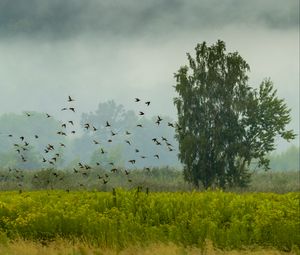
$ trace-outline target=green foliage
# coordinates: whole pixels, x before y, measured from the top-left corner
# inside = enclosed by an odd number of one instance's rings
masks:
[[[28,192],[20,194],[13,192],[0,193],[0,231],[6,233],[10,239],[21,238],[38,241],[48,241],[58,238],[73,240],[84,240],[92,244],[108,247],[121,248],[136,244],[145,244],[154,242],[171,242],[179,244],[203,247],[206,239],[210,239],[217,248],[229,249],[255,245],[265,247],[273,246],[281,250],[291,250],[293,246],[300,247],[300,225],[298,216],[299,202],[299,193],[291,193],[283,195],[267,194],[246,194],[240,195],[229,193],[218,192],[162,193],[145,193],[138,190],[127,192],[118,189],[112,193],[94,192],[76,192],[50,191]]]
[[[215,185],[222,187],[247,186],[250,180],[249,164],[257,159],[258,167],[269,168],[268,152],[275,150],[274,139],[277,134],[288,141],[296,137],[291,130],[285,130],[286,126],[290,121],[289,110],[282,99],[276,98],[276,93],[270,80],[264,80],[257,91],[249,86],[247,72],[251,69],[244,59],[236,52],[226,54],[225,42],[219,41],[210,47],[205,42],[197,45],[195,59],[188,53],[189,66],[181,67],[175,76],[177,82],[175,89],[179,96],[174,99],[178,114],[178,124],[176,137],[179,142],[179,158],[184,165],[185,179],[197,186],[201,183],[206,188]]]

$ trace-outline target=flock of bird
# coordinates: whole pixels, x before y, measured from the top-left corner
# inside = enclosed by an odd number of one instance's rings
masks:
[[[48,144],[44,146],[44,150],[40,160],[44,164],[46,169],[50,167],[53,169],[52,176],[58,180],[62,181],[64,177],[59,175],[56,169],[56,164],[62,156],[58,148],[64,148],[67,146],[62,140],[57,144]],[[13,134],[7,134],[8,136],[19,140],[18,144],[13,142],[13,146],[22,163],[26,163],[29,159],[26,156],[26,151],[28,151],[30,147],[30,143],[24,135],[15,138]],[[114,162],[108,162],[108,164],[111,168],[106,171],[103,175],[98,174],[97,177],[104,185],[109,182],[111,174],[119,172],[123,172],[126,177],[128,182],[132,182],[129,169],[122,169],[116,166]],[[96,162],[94,166],[82,162],[78,162],[76,167],[72,169],[73,173],[85,177],[89,176],[89,171],[94,168],[100,167],[103,165],[99,156],[99,161]],[[66,136],[77,133],[74,127],[74,120],[68,120],[62,124],[60,130],[55,131],[57,136]],[[160,138],[156,137],[152,137],[152,141],[155,145],[160,146],[165,145],[168,151],[174,151],[174,146],[165,137],[161,136]],[[118,136],[118,133],[114,131],[112,124],[108,121],[106,121],[103,127],[110,132],[110,136],[107,140],[108,144],[113,142],[113,137]],[[18,186],[22,187],[22,181],[24,177],[23,170],[14,168],[9,168],[8,171],[14,173],[14,177],[19,181]],[[73,113],[76,113],[76,108],[72,105],[75,100],[70,96],[67,97],[67,106],[62,108],[61,111],[69,111]],[[128,163],[133,165],[137,163],[138,158],[143,159],[150,157],[145,155],[140,155],[140,150],[135,148],[134,150],[137,156],[137,157],[128,159]],[[133,146],[133,142],[129,138],[135,130],[126,130],[124,134],[124,142],[129,146]],[[83,123],[83,129],[87,131],[96,132],[100,129],[92,123]],[[100,143],[98,139],[93,139],[92,143],[101,147],[99,149],[100,154],[109,153]],[[148,101],[143,102],[140,98],[135,98],[134,102],[138,104],[144,103],[148,108],[152,102]],[[154,124],[158,126],[164,121],[160,116],[157,116]],[[167,122],[168,127],[180,129],[179,125]],[[156,154],[149,156],[155,160],[160,160],[160,155],[156,153]],[[30,118],[35,113],[25,112],[26,117]],[[140,123],[136,123],[136,128],[143,128],[143,124]],[[138,115],[143,116],[145,115],[145,111],[139,111]],[[52,118],[51,114],[45,113],[45,118]],[[39,134],[35,134],[33,139],[39,139]],[[36,173],[33,178],[37,180],[40,178]],[[145,167],[145,171],[150,171],[150,167]],[[85,185],[79,182],[79,186],[83,186]],[[67,132],[68,128],[71,131]]]

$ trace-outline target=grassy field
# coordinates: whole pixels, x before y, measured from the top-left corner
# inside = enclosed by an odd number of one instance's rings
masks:
[[[288,251],[297,250],[300,246],[299,193],[276,194],[270,193],[235,194],[218,191],[212,192],[205,192],[145,193],[138,190],[127,191],[119,190],[115,192],[44,191],[26,192],[0,192],[0,230],[2,243],[9,242],[8,249],[12,245],[9,241],[24,240],[45,244],[58,240],[63,240],[73,243],[82,243],[94,247],[104,247],[113,251],[119,251],[129,249],[128,247],[151,246],[159,243],[163,244],[161,248],[170,243],[174,244],[172,250],[182,247],[193,247],[202,250],[207,246],[207,239],[211,241],[216,250],[232,250],[244,248],[259,247],[265,249],[275,249],[279,251]],[[169,254],[180,254],[175,251]]]
[[[249,249],[225,251],[217,249],[211,244],[208,240],[203,248],[181,246],[170,243],[166,244],[160,243],[152,244],[146,247],[138,246],[131,246],[122,250],[100,247],[92,247],[86,244],[79,243],[77,244],[73,244],[64,240],[56,241],[47,245],[43,245],[39,243],[19,240],[17,241],[8,243],[3,245],[0,244],[0,254],[11,255],[94,255],[166,255],[240,255],[238,254],[245,255],[296,255],[300,253],[296,251],[287,252],[279,251],[271,248],[267,249],[255,248]]]

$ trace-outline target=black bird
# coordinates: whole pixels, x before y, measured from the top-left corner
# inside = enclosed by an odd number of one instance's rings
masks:
[[[72,99],[69,95],[68,98],[68,102],[71,102],[76,100]]]
[[[164,137],[162,135],[161,139],[162,137],[162,140],[167,142],[168,140]]]
[[[182,130],[182,126],[181,128],[177,123],[176,126],[179,131]]]
[[[46,117],[49,118],[51,117],[51,114],[50,116],[47,112],[46,115]]]
[[[84,165],[83,167],[82,163],[79,162],[78,164],[80,168],[84,168]]]
[[[40,137],[37,135],[33,136],[37,139]]]
[[[141,156],[142,159],[145,159],[147,157],[145,156]]]
[[[19,138],[23,141],[24,140],[24,136],[22,136]]]
[[[107,142],[111,143],[112,141],[112,139],[108,139],[108,141]]]
[[[75,134],[77,132],[73,130],[73,131],[70,132],[73,134]]]
[[[13,135],[11,134],[7,135],[10,137],[13,137]]]
[[[43,156],[43,162],[45,163],[47,161]]]
[[[173,145],[167,142],[166,141],[166,145],[169,147],[173,147]]]
[[[25,113],[29,118],[31,115],[31,114],[27,112]]]
[[[78,173],[78,170],[75,168],[73,168],[74,173]]]
[[[132,160],[127,161],[132,164],[135,164],[136,160],[132,159]]]
[[[50,150],[54,150],[54,146],[50,144],[48,144],[48,149]]]
[[[135,102],[139,102],[141,100],[139,98],[135,98]]]
[[[111,126],[109,122],[107,120],[106,122],[106,126],[104,127],[110,127]]]
[[[84,166],[86,170],[92,169],[91,168],[89,165],[85,164]]]
[[[63,111],[67,110],[67,108],[65,107],[60,110]]]
[[[68,109],[75,113],[75,108],[71,107]]]
[[[97,128],[93,126],[93,131],[97,131],[98,129]]]
[[[137,149],[135,149],[135,152],[138,153],[140,151]]]
[[[84,129],[85,128],[88,130],[90,126],[90,124],[89,123],[85,123],[84,125]]]
[[[66,124],[65,123],[61,125],[61,127],[66,128]]]
[[[137,127],[141,127],[142,128],[143,127],[142,124],[138,124]]]
[[[173,123],[168,122],[168,126],[173,127],[174,129],[174,127]]]
[[[111,168],[111,172],[115,172],[113,173],[117,172],[118,169],[117,168],[113,168],[112,170]]]
[[[146,105],[149,106],[150,105],[150,101],[145,102]]]
[[[153,138],[152,140],[153,142],[157,142],[157,138]]]
[[[140,111],[139,114],[140,115],[144,115],[144,112]]]
[[[127,131],[126,130],[126,135],[130,135],[131,133]]]
[[[103,184],[107,184],[108,182],[108,180],[103,179]]]
[[[111,131],[111,135],[114,136],[118,133],[114,133],[113,131]]]
[[[159,159],[159,155],[157,154],[153,156],[156,157],[158,159]]]
[[[65,144],[61,143],[60,144],[61,147],[66,147]]]
[[[95,163],[97,164],[95,165],[100,166],[100,163],[98,162]]]
[[[101,147],[101,154],[104,154],[105,152]]]
[[[24,145],[25,143],[25,146],[27,146],[29,145],[29,143],[25,141]]]
[[[99,144],[99,142],[95,140],[93,140],[94,144]]]
[[[61,131],[58,131],[57,134],[66,136],[66,133]]]
[[[69,124],[74,125],[73,121],[68,121],[68,123],[71,123]]]
[[[126,170],[125,169],[125,174],[128,175],[130,174],[130,172]]]
[[[130,145],[131,145],[130,141],[126,140],[125,141],[126,143]]]

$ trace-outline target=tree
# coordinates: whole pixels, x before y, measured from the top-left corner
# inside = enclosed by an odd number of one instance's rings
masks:
[[[256,162],[260,168],[268,169],[270,163],[266,156],[271,151],[275,149],[274,141],[276,136],[280,136],[286,140],[294,139],[295,135],[292,130],[286,130],[286,126],[290,121],[289,110],[282,99],[278,99],[271,80],[267,79],[260,84],[259,89],[254,89],[249,86],[247,72],[251,70],[246,61],[236,52],[226,53],[225,43],[219,40],[216,44],[209,47],[205,42],[197,45],[195,49],[196,53],[195,59],[188,53],[189,66],[182,66],[175,75],[177,83],[175,89],[179,95],[173,99],[178,111],[178,125],[176,131],[176,138],[179,143],[179,158],[184,166],[184,178],[198,187],[202,183],[205,188],[215,185],[222,187],[233,186],[246,186],[250,179],[249,164]]]

